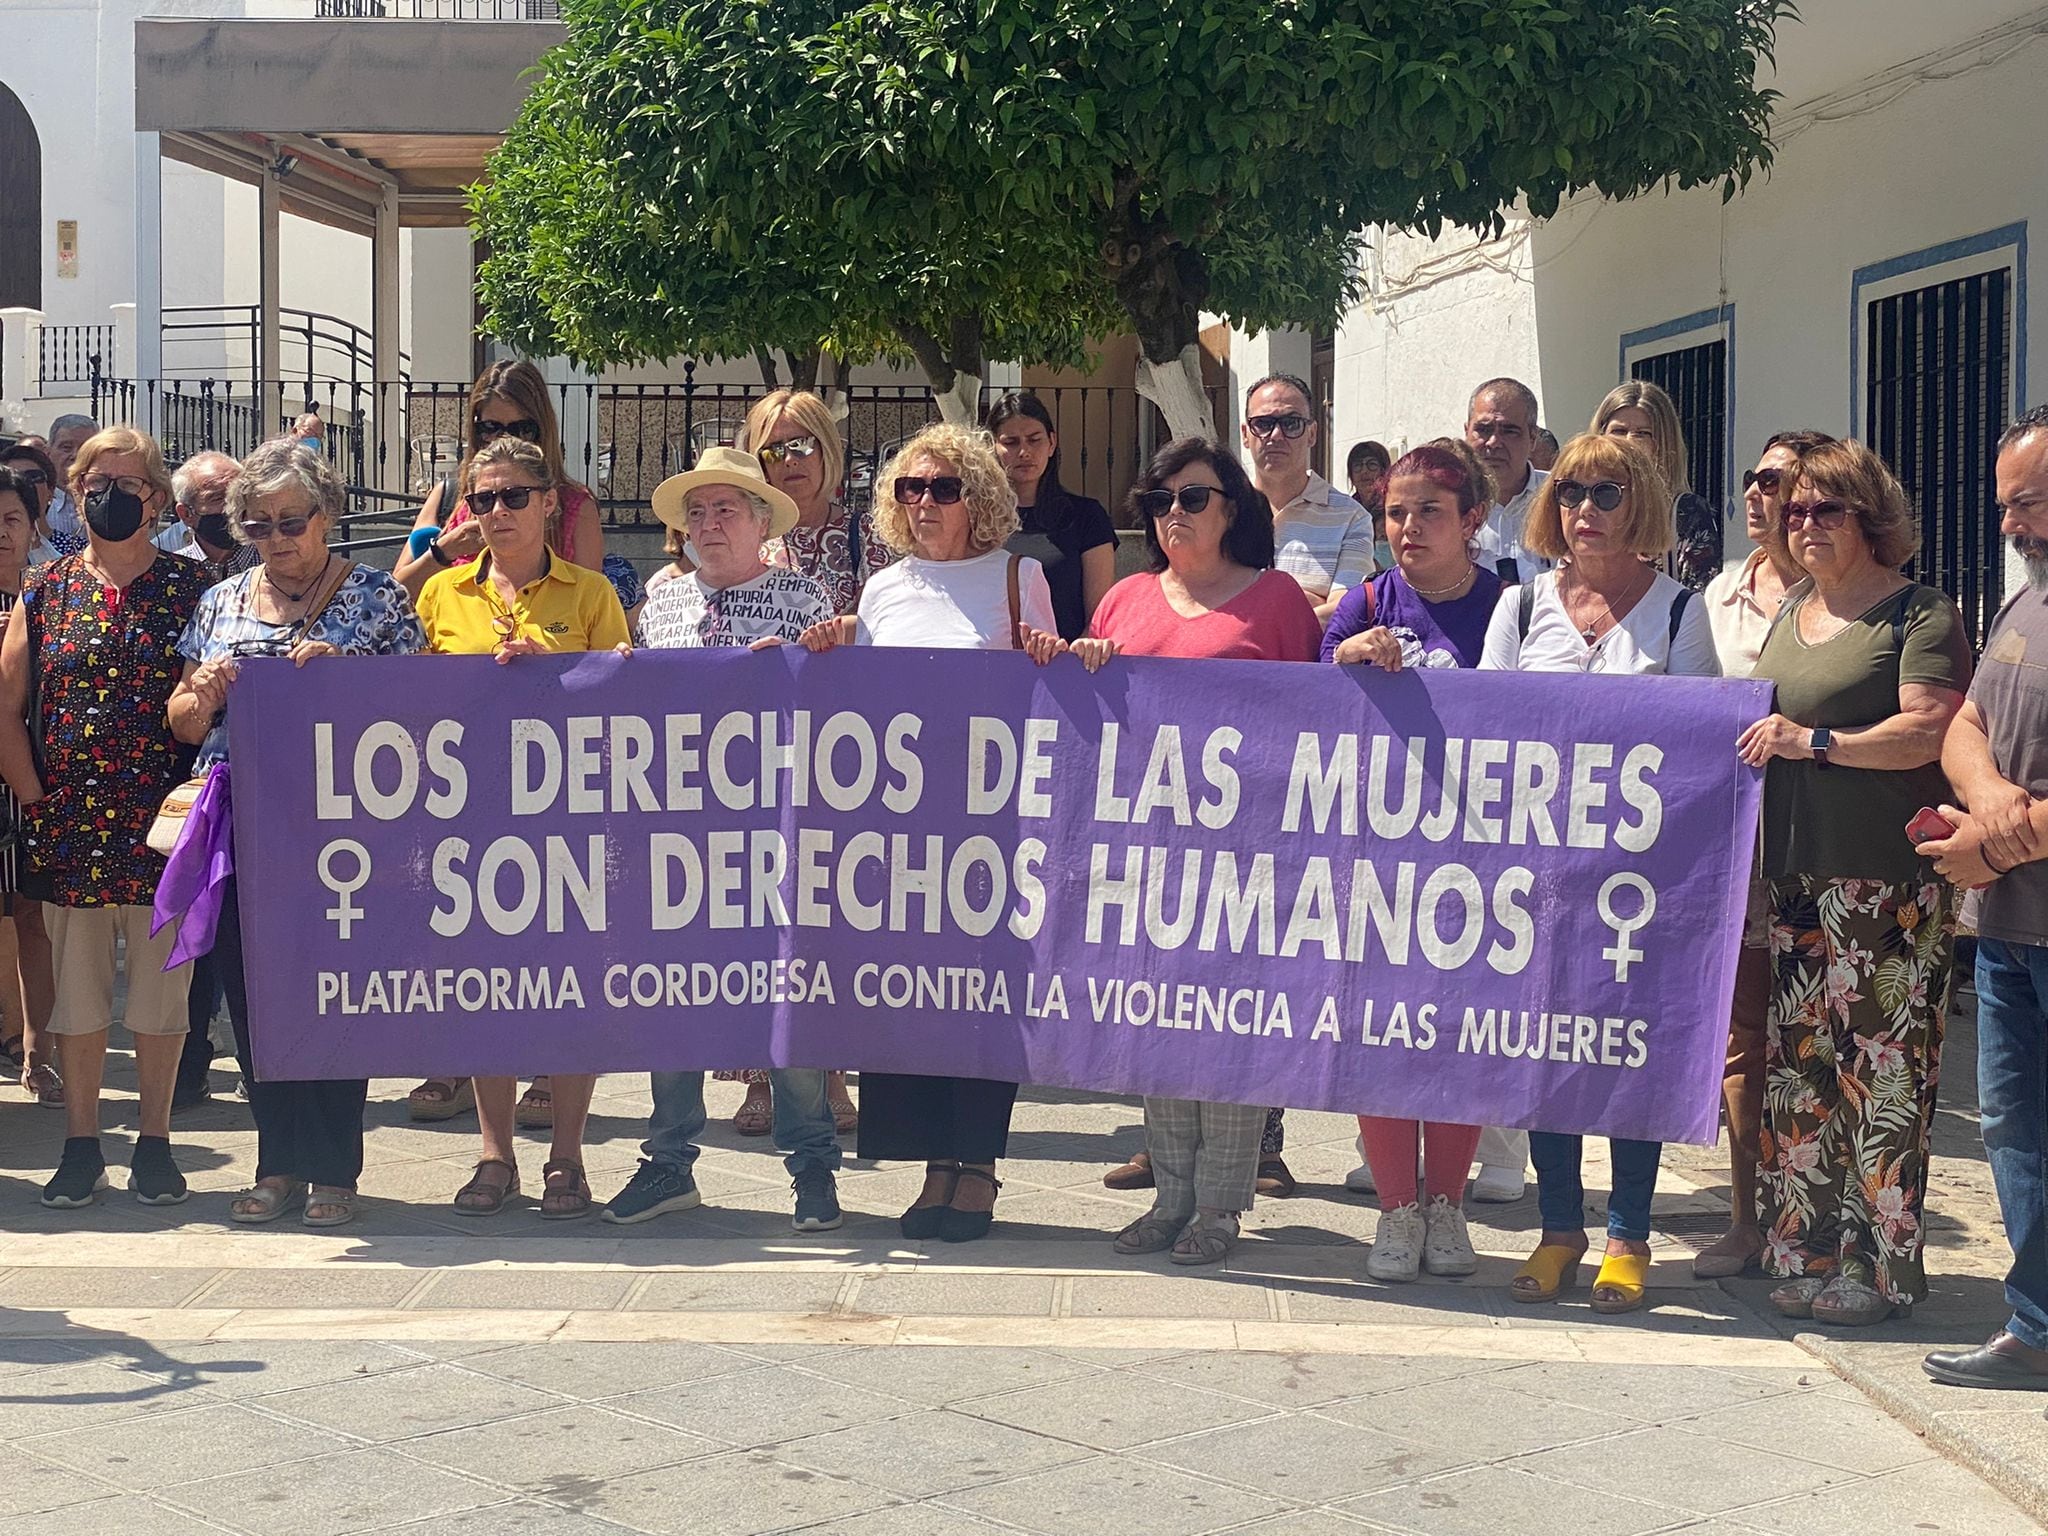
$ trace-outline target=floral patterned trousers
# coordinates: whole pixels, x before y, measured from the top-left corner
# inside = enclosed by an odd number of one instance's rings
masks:
[[[1867,1265],[1876,1288],[1900,1304],[1926,1297],[1923,1208],[1943,1023],[1952,977],[1956,897],[1952,887],[1938,880],[1893,883],[1800,876],[1771,881],[1770,940],[1772,983],[1767,1020],[1765,1106],[1759,1171],[1766,1271],[1780,1277],[1829,1273],[1847,1259]]]

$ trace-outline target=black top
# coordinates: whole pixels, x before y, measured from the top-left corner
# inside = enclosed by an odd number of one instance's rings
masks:
[[[1059,635],[1069,641],[1085,635],[1088,622],[1084,596],[1082,556],[1088,550],[1117,542],[1114,527],[1104,507],[1095,500],[1042,484],[1038,504],[1018,508],[1022,527],[1005,545],[1011,552],[1040,561],[1050,588]]]

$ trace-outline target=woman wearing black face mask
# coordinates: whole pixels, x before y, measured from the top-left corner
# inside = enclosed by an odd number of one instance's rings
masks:
[[[31,572],[0,644],[0,771],[23,808],[24,892],[47,902],[56,973],[56,1002],[50,1023],[66,1085],[67,1138],[59,1168],[41,1197],[48,1207],[86,1206],[106,1180],[98,1133],[98,1103],[112,1009],[117,936],[127,941],[126,1023],[134,1039],[142,1100],[129,1187],[144,1204],[178,1204],[187,1194],[168,1142],[170,1101],[187,1025],[188,965],[164,972],[176,927],[150,937],[153,899],[165,861],[146,846],[146,832],[164,795],[183,777],[187,760],[166,728],[166,705],[182,670],[177,644],[209,583],[195,563],[164,556],[147,532],[171,498],[170,478],[156,442],[132,428],[116,427],[90,437],[74,459],[71,486],[88,526],[88,548]]]

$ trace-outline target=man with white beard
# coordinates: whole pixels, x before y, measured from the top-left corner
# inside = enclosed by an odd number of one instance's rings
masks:
[[[1989,1388],[2048,1390],[2048,798],[2048,639],[2048,407],[2036,407],[2007,430],[1999,444],[1995,479],[2003,532],[2023,564],[2026,580],[1995,621],[1967,701],[1948,728],[1941,766],[1966,809],[1940,808],[1957,829],[1954,835],[1921,845],[1942,875],[1973,891],[1979,939],[1976,967],[1979,1094],[1983,1138],[2014,1260],[2004,1287],[2011,1318],[1988,1342],[1972,1349],[1931,1352],[1923,1368],[1938,1383]]]

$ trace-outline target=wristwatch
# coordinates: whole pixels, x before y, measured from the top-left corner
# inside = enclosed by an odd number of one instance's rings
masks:
[[[1811,731],[1809,742],[1810,751],[1817,767],[1824,769],[1830,766],[1829,755],[1832,745],[1832,732],[1825,728],[1816,728]]]
[[[427,551],[439,566],[447,567],[453,565],[453,559],[441,548],[438,536],[428,542]]]

